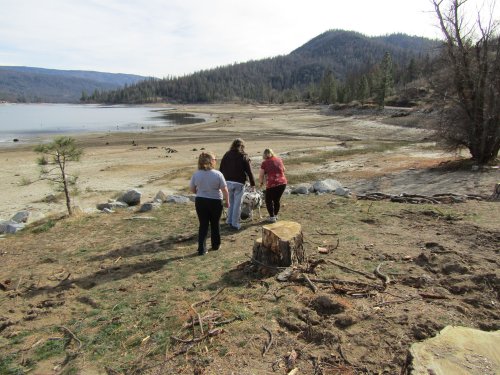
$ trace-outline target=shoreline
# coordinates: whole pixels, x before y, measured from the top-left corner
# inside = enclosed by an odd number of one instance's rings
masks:
[[[429,131],[383,124],[379,118],[350,117],[325,115],[322,107],[297,103],[293,105],[218,104],[176,106],[175,111],[206,116],[206,122],[199,124],[179,125],[143,133],[91,133],[75,138],[84,151],[81,161],[69,164],[69,172],[79,174],[78,187],[79,193],[73,197],[73,203],[85,211],[93,210],[96,204],[105,202],[124,190],[136,188],[143,193],[141,203],[151,200],[160,189],[169,194],[187,192],[187,184],[196,167],[196,159],[201,149],[209,150],[221,157],[234,138],[244,138],[246,150],[251,158],[254,175],[258,175],[263,149],[270,148],[283,157],[291,181],[313,182],[323,177],[337,179],[348,188],[411,193],[445,192],[489,194],[499,176],[498,172],[472,174],[466,170],[453,173],[442,173],[431,170],[441,163],[456,159],[458,155],[444,152],[428,141]],[[4,166],[0,172],[0,188],[4,193],[0,205],[1,219],[8,219],[18,211],[27,209],[35,213],[34,217],[65,211],[64,202],[44,203],[43,198],[55,192],[47,182],[37,180],[39,173],[33,146],[17,145],[0,149],[0,159]],[[392,148],[377,150],[375,145],[393,144]],[[373,151],[362,151],[372,147]]]
[[[9,105],[25,107],[20,110],[9,110],[0,112],[4,119],[4,127],[0,129],[0,148],[10,147],[18,145],[32,145],[47,142],[54,138],[59,136],[84,137],[88,134],[97,133],[101,134],[116,133],[131,133],[154,132],[171,126],[199,123],[205,121],[205,116],[198,116],[188,113],[179,113],[175,111],[175,107],[164,105],[113,105],[50,103],[17,103]],[[140,110],[132,112],[114,111],[125,108],[130,108]],[[40,117],[40,125],[35,125],[34,116]],[[76,118],[73,122],[65,120],[66,116],[72,116]],[[99,112],[103,109],[112,109],[111,111]],[[70,123],[72,126],[64,126],[63,123]],[[17,125],[8,127],[9,122]]]

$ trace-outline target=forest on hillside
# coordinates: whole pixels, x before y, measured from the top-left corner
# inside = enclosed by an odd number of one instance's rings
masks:
[[[0,101],[23,103],[78,103],[81,97],[83,92],[88,92],[112,90],[120,88],[127,84],[133,84],[147,78],[139,75],[73,70],[63,70],[18,66],[0,66]]]
[[[433,60],[437,54],[440,43],[434,40],[400,34],[376,37],[369,37],[352,31],[330,30],[318,36],[289,54],[265,59],[229,65],[202,71],[180,77],[169,77],[162,79],[149,79],[115,90],[96,90],[91,93],[82,93],[81,102],[116,104],[121,103],[135,104],[164,102],[197,103],[225,102],[230,101],[245,102],[280,103],[298,101],[309,101],[326,103],[374,100],[379,101],[382,96],[385,100],[396,89],[405,88],[408,83],[430,74]]]

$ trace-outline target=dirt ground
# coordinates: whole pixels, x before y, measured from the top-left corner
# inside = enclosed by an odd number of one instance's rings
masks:
[[[408,126],[409,118],[397,125],[389,113],[336,115],[324,108],[304,106],[211,105],[178,107],[177,111],[202,114],[208,122],[149,133],[128,135],[92,135],[78,138],[85,150],[84,159],[73,166],[80,176],[80,191],[74,200],[87,214],[56,221],[46,228],[47,219],[18,234],[0,238],[0,373],[73,374],[288,374],[296,368],[298,374],[401,374],[406,368],[409,345],[433,336],[447,325],[459,325],[490,331],[500,330],[499,291],[500,210],[497,202],[486,201],[500,175],[496,168],[473,171],[460,155],[445,152],[434,143],[419,114],[413,120],[417,126]],[[284,196],[280,220],[298,221],[303,228],[307,260],[284,282],[276,281],[275,272],[261,270],[249,262],[253,241],[260,236],[263,220],[244,221],[242,231],[234,232],[222,226],[223,248],[204,257],[195,257],[197,219],[192,205],[168,205],[143,220],[130,220],[138,215],[129,211],[108,215],[89,213],[100,203],[129,188],[139,188],[147,201],[159,191],[183,194],[201,148],[223,154],[234,137],[243,137],[257,174],[263,148],[271,147],[283,157],[291,185],[334,177],[354,193],[350,199],[333,195]],[[21,209],[31,209],[40,218],[64,210],[63,202],[45,203],[42,199],[53,191],[42,182],[33,182],[36,176],[35,155],[29,147],[0,150],[4,168],[0,171],[1,209],[3,220]],[[464,203],[416,204],[362,200],[361,195],[378,192],[389,194],[458,194],[470,197]],[[485,366],[472,373],[496,374],[500,369]],[[304,274],[318,287],[315,292],[304,280]],[[317,251],[321,247],[329,250],[326,255]],[[54,348],[65,339],[64,348]]]
[[[470,170],[434,169],[440,164],[468,156],[445,152],[429,140],[429,133],[425,128],[425,119],[415,115],[415,127],[392,125],[387,124],[390,114],[370,115],[334,115],[324,108],[296,105],[270,106],[226,105],[180,106],[174,110],[180,113],[192,113],[207,119],[205,124],[187,125],[150,132],[127,134],[96,134],[76,137],[86,152],[81,161],[70,166],[70,172],[78,176],[78,192],[74,198],[74,204],[87,211],[125,189],[138,188],[143,194],[143,201],[153,198],[160,188],[167,193],[185,192],[187,181],[196,164],[196,158],[202,148],[223,155],[233,138],[240,137],[244,139],[256,173],[260,165],[262,150],[269,147],[286,159],[291,157],[297,159],[288,174],[296,177],[291,181],[312,182],[308,177],[335,178],[352,190],[362,192],[375,190],[393,194],[405,192],[426,194],[431,193],[490,194],[499,176],[498,169],[484,173],[470,173]],[[33,151],[33,144],[0,149],[0,159],[3,165],[0,171],[0,189],[2,193],[0,204],[0,219],[7,219],[19,210],[30,209],[35,220],[49,213],[65,211],[64,200],[48,204],[43,200],[55,190],[45,181],[38,180],[39,171],[36,162],[38,155]],[[344,157],[301,162],[300,158],[315,153],[340,150],[351,151]],[[369,152],[372,145],[393,144],[382,152]]]

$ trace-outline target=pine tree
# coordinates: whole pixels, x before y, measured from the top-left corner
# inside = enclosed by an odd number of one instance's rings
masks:
[[[74,138],[68,137],[59,137],[54,139],[51,143],[38,145],[34,151],[43,155],[37,161],[41,168],[40,178],[50,181],[56,184],[65,194],[67,210],[69,215],[73,214],[69,189],[70,185],[75,184],[77,177],[69,174],[67,168],[69,162],[78,161],[83,153],[83,149],[77,146]]]
[[[324,76],[320,84],[320,93],[319,98],[320,102],[324,104],[329,104],[337,102],[337,84],[335,79],[331,70],[328,70]]]
[[[382,60],[378,73],[378,77],[376,97],[376,102],[380,108],[384,108],[385,104],[385,99],[392,93],[393,87],[393,68],[392,59],[389,53],[390,52],[386,52]]]

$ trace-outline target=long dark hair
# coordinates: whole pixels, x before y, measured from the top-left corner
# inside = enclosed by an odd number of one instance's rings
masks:
[[[237,151],[243,154],[246,152],[244,150],[245,146],[244,141],[240,138],[236,138],[232,143],[230,149],[231,150]]]

